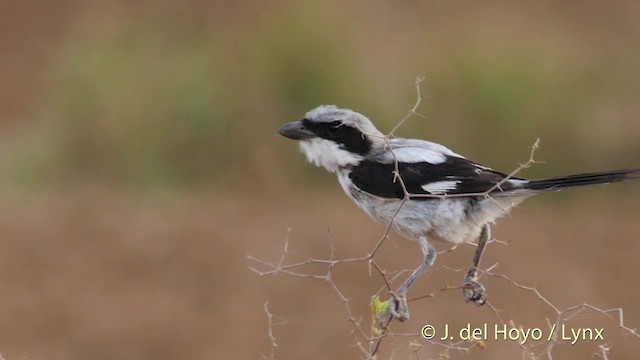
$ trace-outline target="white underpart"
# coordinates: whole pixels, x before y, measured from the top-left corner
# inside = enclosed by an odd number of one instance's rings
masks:
[[[453,180],[449,181],[442,181],[434,182],[420,186],[423,190],[431,194],[440,195],[445,194],[448,190],[456,190],[457,184],[461,182],[458,180]]]
[[[303,154],[307,157],[308,161],[314,164],[314,165],[323,167],[330,172],[334,172],[343,167],[351,165],[357,165],[363,158],[363,157],[340,148],[340,146],[335,142],[319,138],[312,138],[314,139],[304,140],[299,142],[300,148]]]

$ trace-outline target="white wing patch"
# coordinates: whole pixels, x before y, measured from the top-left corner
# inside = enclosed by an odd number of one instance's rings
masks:
[[[426,162],[431,164],[436,165],[446,162],[446,156],[442,153],[430,150],[413,147],[407,147],[405,148],[399,148],[393,149],[393,153],[399,162],[412,163]]]
[[[517,179],[510,179],[506,181],[515,187],[518,188],[519,188],[523,187],[530,182],[529,180]]]
[[[456,190],[457,184],[461,182],[460,180],[451,180],[449,181],[442,181],[434,182],[427,184],[421,186],[422,189],[430,194],[439,195],[445,194],[448,190]]]

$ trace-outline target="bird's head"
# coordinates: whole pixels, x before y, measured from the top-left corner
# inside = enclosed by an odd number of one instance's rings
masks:
[[[384,136],[372,123],[367,117],[349,109],[341,109],[331,105],[322,105],[306,113],[303,120],[286,124],[279,129],[279,133],[288,138],[299,141],[300,148],[310,162],[331,172],[335,172],[341,168],[358,164],[370,152],[385,146]]]

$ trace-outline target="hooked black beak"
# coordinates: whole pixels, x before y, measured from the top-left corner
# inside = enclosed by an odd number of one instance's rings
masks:
[[[316,134],[311,131],[305,127],[301,121],[292,122],[284,125],[278,131],[279,134],[290,139],[297,140],[302,140],[311,138],[316,137]]]

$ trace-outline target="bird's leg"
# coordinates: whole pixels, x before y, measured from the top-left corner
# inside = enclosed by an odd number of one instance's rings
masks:
[[[483,253],[490,238],[490,228],[488,224],[485,224],[482,229],[477,246],[472,265],[465,276],[463,288],[463,294],[466,302],[472,302],[479,306],[483,305],[486,301],[486,290],[484,286],[477,281],[477,274],[480,261]]]
[[[435,260],[437,253],[434,248],[425,237],[421,237],[418,239],[424,258],[420,266],[413,271],[413,272],[402,285],[398,288],[390,299],[387,308],[379,315],[378,320],[381,325],[384,325],[387,314],[391,314],[392,317],[402,322],[409,319],[409,312],[406,295],[408,289],[412,284],[426,269],[432,265]]]

